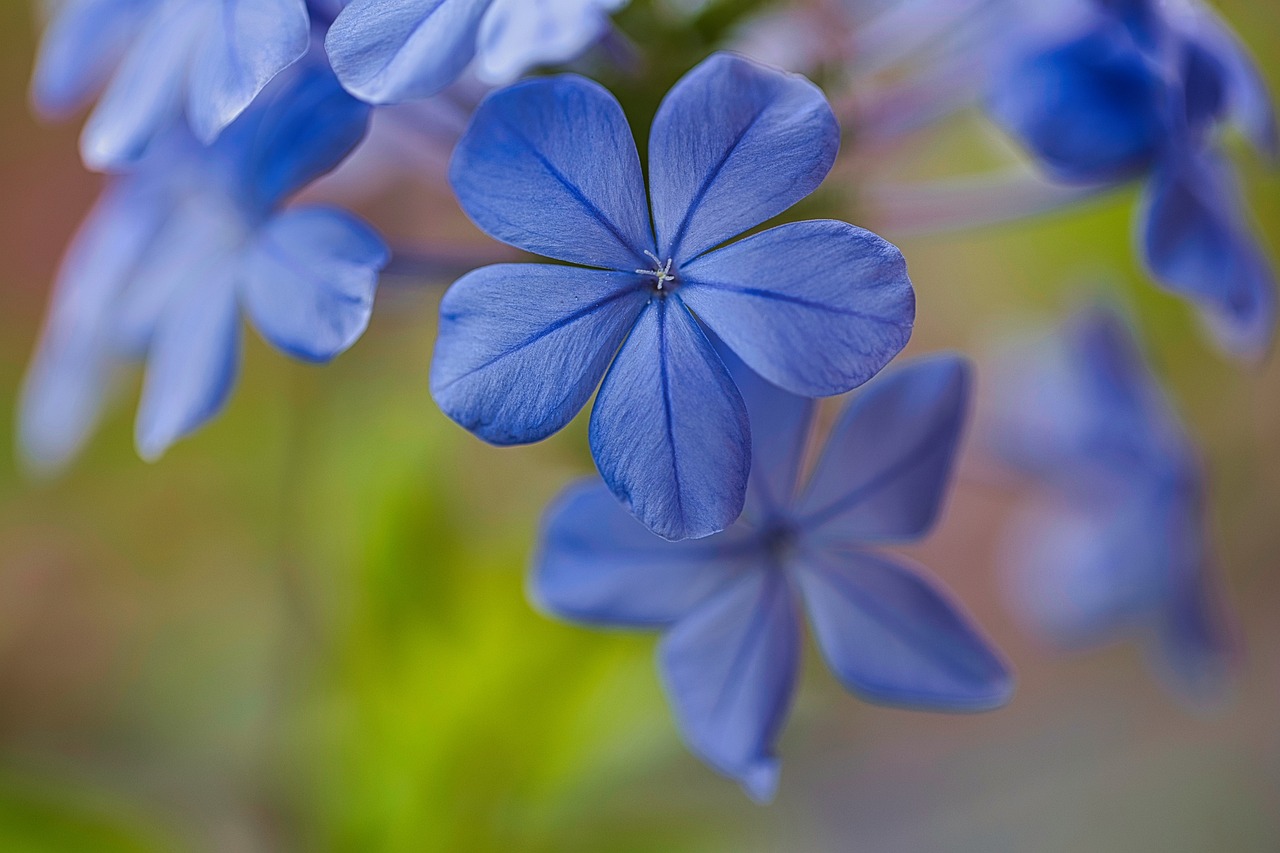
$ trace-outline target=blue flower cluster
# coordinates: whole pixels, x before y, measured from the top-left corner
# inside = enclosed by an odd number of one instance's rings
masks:
[[[599,83],[573,73],[516,80],[532,67],[570,62],[612,31],[620,0],[68,0],[48,27],[32,88],[40,112],[62,117],[95,101],[81,140],[86,165],[110,173],[106,190],[66,254],[19,416],[21,451],[36,467],[60,467],[87,441],[122,366],[146,364],[135,442],[149,460],[214,417],[227,401],[239,367],[243,318],[277,349],[308,362],[329,362],[362,336],[390,250],[370,226],[346,211],[296,198],[360,147],[376,108],[434,96],[466,76],[497,87],[474,108],[447,172],[460,207],[485,234],[549,261],[482,266],[458,279],[443,297],[429,390],[442,411],[468,431],[497,446],[535,443],[565,428],[593,398],[588,441],[602,480],[572,488],[548,513],[535,568],[534,595],[549,612],[584,623],[664,629],[659,665],[678,722],[693,751],[761,801],[772,797],[778,775],[774,744],[795,692],[805,611],[822,654],[845,687],[872,702],[949,711],[993,709],[1011,697],[1011,676],[1001,657],[934,580],[880,546],[923,538],[937,519],[958,452],[972,385],[968,363],[955,355],[924,358],[875,378],[909,343],[917,304],[902,252],[880,236],[837,219],[773,222],[817,190],[837,163],[842,131],[824,92],[809,80],[724,51],[705,58],[670,88],[651,121],[644,160],[621,103]],[[1275,286],[1214,136],[1231,119],[1263,150],[1276,153],[1275,120],[1256,72],[1226,27],[1201,6],[1089,0],[1068,32],[1021,41],[990,97],[990,111],[1060,179],[1097,185],[1144,178],[1143,255],[1159,280],[1203,305],[1227,346],[1255,355],[1268,347],[1275,322]],[[1203,539],[1201,476],[1188,440],[1154,389],[1122,324],[1103,312],[1075,319],[1051,371],[1001,381],[1000,445],[1012,463],[1045,478],[1070,507],[1037,536],[1023,610],[1057,633],[1089,637],[1139,626],[1153,629],[1164,658],[1188,685],[1213,680],[1227,648]],[[841,414],[813,470],[803,470],[821,399],[870,383]],[[944,11],[928,0],[914,0],[897,21]]]

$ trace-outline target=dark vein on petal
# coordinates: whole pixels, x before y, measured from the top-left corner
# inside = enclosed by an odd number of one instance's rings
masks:
[[[700,287],[764,299],[771,299],[816,310],[820,310],[852,317],[887,326],[901,326],[902,324],[897,320],[850,309],[835,306],[801,297],[761,288],[747,287],[703,280],[695,277],[686,282],[686,288]]]
[[[664,407],[665,429],[671,443],[671,460],[676,506],[682,525],[686,522],[683,501],[681,478],[673,423],[672,404],[670,392],[668,356],[666,338],[666,320],[667,302],[665,298],[660,298],[658,317],[660,378]]]

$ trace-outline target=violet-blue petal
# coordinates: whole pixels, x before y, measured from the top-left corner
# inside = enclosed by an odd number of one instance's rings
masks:
[[[796,602],[783,572],[760,570],[748,573],[677,623],[664,637],[659,652],[664,685],[681,730],[691,749],[714,769],[737,780],[756,801],[766,802],[772,799],[777,784],[778,764],[773,745],[789,710],[799,667],[800,633]]]
[[[1168,133],[1164,84],[1121,25],[1100,25],[1082,35],[1025,55],[995,76],[987,107],[995,120],[1022,143],[1051,174],[1059,180],[1081,183],[1104,183],[1120,181],[1140,173],[1151,165]]]
[[[488,442],[503,445],[540,441],[564,427],[586,403],[645,304],[648,295],[636,285],[635,275],[572,267],[535,264],[508,264],[485,267],[466,275],[451,287],[441,304],[440,326],[431,373],[431,389],[435,401],[449,417]]]
[[[248,317],[263,336],[281,350],[307,361],[326,362],[350,347],[364,331],[370,320],[379,273],[389,259],[389,251],[381,239],[365,223],[340,210],[311,207],[288,210],[264,225],[244,257],[241,284],[241,297]]]
[[[554,0],[532,3],[527,0],[494,0],[484,18],[477,37],[477,74],[483,81],[496,85],[508,84],[529,69],[539,65],[561,63],[575,58],[604,33],[609,24],[607,12],[622,6],[626,0]]]
[[[187,114],[192,130],[203,143],[210,144],[227,125],[240,115],[271,80],[305,53],[310,40],[310,20],[304,0],[223,0],[202,39],[190,68]]]
[[[1144,257],[1154,276],[1166,286],[1197,301],[1207,311],[1207,318],[1221,346],[1242,357],[1258,358],[1268,350],[1274,337],[1276,321],[1276,287],[1274,275],[1245,218],[1239,192],[1225,165],[1208,152],[1188,153],[1165,161],[1152,179],[1144,200],[1141,237]]]
[[[190,58],[209,20],[209,14],[195,12],[185,4],[164,4],[152,14],[124,58],[87,122],[81,137],[81,155],[87,166],[99,170],[122,170],[137,164],[156,137],[174,122],[180,119]]]
[[[571,486],[548,510],[539,554],[535,560],[531,591],[536,601],[545,609],[561,617],[589,624],[635,627],[660,626],[675,622],[732,580],[755,567],[759,556],[746,531],[732,528],[718,537],[671,543],[656,536],[621,507],[608,488],[594,478]]]
[[[1003,706],[1012,695],[1012,676],[1003,661],[950,596],[916,570],[881,555],[850,550],[839,554],[808,554],[801,557],[798,575],[815,637],[830,668],[848,689],[870,702],[940,711],[978,711]]]
[[[135,439],[139,454],[146,460],[155,461],[177,440],[193,432],[215,416],[226,402],[239,368],[241,335],[233,267],[225,267],[209,278],[191,283],[165,313],[148,353],[147,368],[136,424]]]
[[[559,260],[629,272],[653,267],[644,253],[654,249],[648,218],[648,207],[638,154],[625,116],[616,99],[598,84],[578,76],[565,75],[521,82],[492,94],[482,103],[455,152],[450,168],[450,181],[465,212],[488,235],[522,249]]]
[[[1154,652],[1158,671],[1181,696],[1191,703],[1208,706],[1220,701],[1229,691],[1238,662],[1238,650],[1235,629],[1216,582],[1203,555],[1186,555],[1202,560],[1180,578],[1158,627]]]
[[[153,4],[150,0],[71,0],[54,16],[42,37],[31,89],[33,103],[43,116],[62,118],[84,105],[104,84],[125,53],[145,14]]]
[[[680,296],[708,327],[752,369],[770,381],[797,394],[813,397],[844,393],[870,379],[901,351],[910,337],[915,315],[915,297],[900,250],[868,231],[841,222],[824,220],[784,224],[700,257],[682,269]]]
[[[947,489],[969,404],[971,372],[966,360],[948,355],[920,359],[883,377],[860,394],[845,411],[833,431],[806,490],[796,507],[803,524],[820,530],[820,535],[847,541],[912,539],[924,534],[934,523]]]
[[[1221,85],[1225,108],[1230,117],[1238,124],[1258,151],[1273,158],[1280,157],[1280,133],[1272,99],[1265,82],[1256,64],[1241,41],[1220,16],[1206,5],[1198,4],[1195,10],[1194,30],[1190,35],[1196,45],[1215,60],[1222,74]]]
[[[641,315],[602,384],[590,423],[590,443],[598,468],[615,495],[651,530],[670,540],[704,537],[725,529],[742,513],[751,455],[750,427],[742,398],[721,361],[697,323],[677,297],[654,297]]]
[[[56,471],[69,462],[87,440],[97,422],[108,391],[110,375],[117,360],[110,328],[113,305],[160,227],[158,212],[145,191],[132,182],[115,184],[106,191],[76,235],[59,270],[49,313],[37,350],[24,382],[19,409],[19,446],[23,457],[38,471]]]
[[[813,399],[792,394],[769,382],[745,365],[732,351],[722,345],[717,348],[743,398],[750,420],[752,439],[752,463],[743,518],[756,526],[765,525],[789,512],[797,492],[800,470],[806,446],[811,434],[817,406]]]
[[[693,69],[671,89],[659,109],[650,132],[649,161],[655,226],[662,259],[674,258],[678,266],[782,212],[815,190],[830,171],[839,147],[839,126],[821,90],[803,77],[778,71],[732,54],[719,52]]]
[[[388,104],[429,97],[453,82],[472,60],[481,20],[492,0],[351,0],[335,20],[326,37],[326,49],[336,73],[347,90],[364,101],[375,104]]]

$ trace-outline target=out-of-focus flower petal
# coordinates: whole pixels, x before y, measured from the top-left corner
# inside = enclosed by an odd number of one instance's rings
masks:
[[[349,92],[369,103],[383,104],[423,98],[434,94],[453,82],[473,59],[481,20],[493,0],[352,0],[333,22],[326,39],[326,49],[339,79]]]
[[[783,573],[774,571],[749,572],[676,624],[664,639],[659,652],[664,684],[683,734],[693,751],[711,766],[738,781],[752,798],[762,802],[772,799],[777,784],[778,764],[773,752],[774,741],[790,707],[799,666],[800,631],[796,603]]]
[[[431,372],[431,391],[438,405],[454,420],[485,440],[497,444],[519,444],[541,440],[563,428],[587,402],[648,298],[631,274],[549,265],[528,264],[488,266],[466,275],[449,290],[441,304],[441,325]],[[647,396],[643,403],[651,408],[657,398]]]
[[[454,155],[449,175],[462,207],[478,226],[495,238],[522,249],[560,260],[629,272],[653,266],[644,253],[654,251],[638,154],[625,116],[614,96],[597,84],[580,77],[567,75],[522,82],[493,94],[482,103]]]
[[[682,269],[680,297],[747,365],[770,381],[797,394],[814,397],[844,393],[873,377],[907,344],[914,320],[915,300],[905,261],[897,248],[872,233],[838,221],[792,222],[702,256]]]
[[[43,116],[58,118],[63,117],[84,105],[104,84],[125,53],[152,4],[151,0],[69,0],[53,19],[42,38],[31,90],[33,104]]]
[[[281,350],[306,360],[325,363],[350,347],[364,331],[371,316],[378,275],[389,259],[389,249],[367,225],[342,211],[322,208],[301,208],[285,212],[267,224],[245,256],[241,292],[247,314],[264,337]]]
[[[916,538],[926,532],[935,521],[949,480],[968,407],[971,370],[963,359],[953,356],[939,356],[920,360],[888,374],[867,388],[845,411],[832,434],[812,478],[796,509],[803,523],[841,541],[857,541]]]
[[[919,574],[890,559],[869,553],[851,551],[840,554],[805,554],[799,558],[801,569],[798,574],[817,641],[830,667],[845,686],[868,701],[933,710],[966,711],[987,710],[1005,704],[1013,693],[1012,677],[1002,660],[948,596]]]
[[[146,376],[137,418],[135,438],[139,454],[146,460],[156,460],[176,441],[194,431],[215,416],[226,402],[239,368],[241,331],[237,305],[234,268],[224,267],[214,276],[187,288],[178,301],[166,311],[149,351]]]
[[[805,78],[773,70],[731,54],[718,53],[692,70],[667,94],[655,118],[650,136],[650,170],[654,218],[661,258],[674,258],[677,266],[785,210],[814,191],[830,171],[839,147],[839,126],[821,90]]]
[[[479,29],[477,45],[477,72],[481,79],[495,85],[508,84],[533,66],[566,61],[576,56],[602,35],[609,25],[608,12],[621,7],[627,0],[554,0],[539,2],[524,0],[494,0]]]
[[[590,424],[591,447],[600,472],[616,496],[651,530],[670,540],[704,537],[727,528],[743,509],[751,452],[749,423],[742,398],[713,347],[678,297],[658,297],[649,302],[602,384]]]
[[[758,554],[743,531],[731,528],[724,535],[702,540],[668,542],[655,535],[624,510],[604,485],[594,478],[569,488],[548,512],[532,585],[533,596],[544,608],[562,617],[589,624],[642,627],[667,625],[677,620],[733,579],[757,566]]]
[[[304,0],[227,0],[219,4],[218,12],[209,29],[203,33],[198,51],[192,60],[189,79],[188,119],[197,137],[207,145],[243,111],[274,77],[305,54],[310,40],[309,16]]]

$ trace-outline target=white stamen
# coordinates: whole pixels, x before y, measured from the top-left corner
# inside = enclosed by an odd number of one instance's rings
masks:
[[[676,277],[670,273],[673,265],[673,259],[666,259],[665,264],[652,252],[645,249],[644,254],[653,260],[655,267],[654,269],[639,269],[635,270],[636,274],[653,276],[657,279],[656,288],[660,291],[664,289],[664,284],[669,281],[674,281]]]

